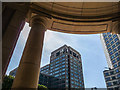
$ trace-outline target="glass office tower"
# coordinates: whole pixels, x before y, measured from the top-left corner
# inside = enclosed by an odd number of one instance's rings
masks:
[[[49,68],[49,64],[46,65],[40,68],[40,73],[48,74],[49,76],[49,70],[50,72]]]
[[[104,73],[103,71],[105,79],[107,88],[113,88],[117,89],[120,88],[120,36],[115,34],[108,33],[104,33],[102,34],[101,35],[101,39],[104,47],[104,51],[106,56],[107,61],[109,70],[104,70]]]
[[[62,88],[84,88],[84,82],[83,77],[82,64],[81,55],[75,50],[69,46],[65,45],[56,50],[51,53],[50,62],[50,75],[52,75],[56,77],[65,81],[65,82],[60,83],[62,84]]]
[[[83,77],[82,64],[81,55],[75,50],[69,46],[65,45],[56,50],[51,53],[50,60],[50,64],[44,65],[46,66],[41,67],[40,72],[39,80],[39,84],[42,84],[48,87],[49,88],[64,88],[62,89],[69,88],[84,88],[84,82]],[[16,72],[14,73],[10,75],[12,75],[16,73]],[[12,70],[11,72],[13,72]]]

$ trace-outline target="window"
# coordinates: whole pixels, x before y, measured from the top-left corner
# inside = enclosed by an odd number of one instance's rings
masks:
[[[117,35],[114,34],[113,37],[115,38]]]
[[[55,63],[58,64],[60,62],[58,61]]]
[[[116,45],[119,45],[119,42],[116,42]]]
[[[75,72],[72,70],[71,68],[71,72]]]
[[[65,76],[62,76],[62,79],[65,79]]]
[[[56,56],[59,56],[60,55],[60,51],[56,53]]]
[[[55,74],[60,72],[58,71],[56,71]]]
[[[70,78],[73,80],[73,77]]]
[[[107,44],[110,42],[106,41],[106,45]]]
[[[119,40],[117,39],[119,38],[115,38],[115,41]]]
[[[76,53],[73,52],[73,56],[76,57]]]
[[[117,59],[118,62],[120,60],[119,56]]]
[[[62,55],[62,57],[65,57],[65,55]]]
[[[108,77],[107,76],[106,81],[109,81],[110,79],[110,77]]]
[[[113,65],[116,61],[114,60],[112,61]]]
[[[120,74],[118,74],[117,77],[120,78]]]
[[[109,48],[108,51],[111,51],[113,49]]]
[[[120,48],[120,46],[118,46],[118,51]]]
[[[113,75],[112,80],[115,80],[117,78],[114,76]]]
[[[108,76],[109,74],[110,73],[105,73],[105,76]]]
[[[65,69],[62,69],[62,71],[65,71]]]
[[[64,73],[66,72],[62,72],[62,75],[66,74]]]
[[[62,64],[65,64],[65,62],[62,62]]]
[[[68,65],[65,66],[68,67]]]
[[[72,56],[72,51],[70,49],[70,53]]]
[[[54,69],[56,70],[60,69],[58,68],[60,67],[56,68]]]
[[[112,48],[115,48],[115,45],[113,45]]]
[[[66,87],[68,87],[68,84],[66,84]]]
[[[112,40],[111,45],[115,43],[113,42]]]
[[[107,35],[110,35],[110,32],[108,32]]]
[[[120,72],[119,71],[119,69],[116,69],[116,73]]]
[[[104,34],[102,35],[106,37],[106,33],[102,33]]]
[[[74,81],[71,81],[72,84],[74,84]]]
[[[65,61],[65,57],[64,59],[61,60],[64,61]]]
[[[60,75],[58,74],[56,75],[54,76],[57,77]]]
[[[64,48],[63,53],[65,53],[66,49],[65,50]]]
[[[68,79],[68,75],[67,74],[66,79]]]
[[[65,67],[65,65],[61,66],[64,67]]]
[[[115,56],[118,56],[118,53],[116,53]]]
[[[107,46],[109,49],[110,45],[110,44],[108,44]]]
[[[72,88],[75,86],[71,85]]]
[[[112,60],[114,57],[114,55],[112,55],[111,58]]]
[[[51,64],[53,61],[52,59]]]
[[[110,38],[112,36],[111,33],[108,37]]]
[[[113,75],[114,73],[114,71],[111,71],[110,74]]]
[[[112,50],[115,52],[118,50],[116,49]]]
[[[118,62],[118,66],[120,66],[120,62]]]
[[[107,86],[111,86],[112,85],[109,81],[109,83],[107,83]]]
[[[60,65],[58,64],[56,65],[54,66],[57,67]]]
[[[107,39],[109,38],[105,38],[105,41],[109,40]]]
[[[112,38],[110,38],[110,41],[112,41]]]
[[[110,52],[110,55],[114,54],[112,53],[114,52]]]
[[[114,67],[115,69],[117,66],[117,64],[115,64]]]
[[[79,59],[78,55],[77,58]]]
[[[117,85],[117,81],[116,81],[112,83],[114,84],[112,85]]]

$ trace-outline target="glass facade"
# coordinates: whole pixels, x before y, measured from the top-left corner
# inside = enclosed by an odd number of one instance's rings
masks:
[[[120,70],[120,64],[119,66],[120,60],[120,41],[119,37],[120,39],[119,35],[108,33],[103,33],[102,35],[102,39],[104,43],[105,51],[106,56],[107,54],[106,58],[107,56],[108,67],[109,65],[109,70],[105,70],[104,73],[106,84],[108,88],[120,88],[119,84],[120,86],[120,80],[119,76]]]
[[[51,53],[50,60],[50,64],[46,65],[40,68],[42,69],[40,69],[39,84],[41,84],[47,86],[49,88],[84,88],[84,82],[83,78],[82,63],[81,56],[77,51],[70,47],[66,45],[63,46],[56,50]],[[17,73],[15,72],[16,71],[11,71],[12,73],[10,73],[15,75]]]
[[[65,82],[61,84],[64,85],[64,88],[84,88],[83,74],[82,70],[82,66],[81,55],[76,51],[72,48],[66,45],[64,45],[64,46],[58,49],[51,53],[50,62],[50,75],[52,75],[56,77],[65,81]]]
[[[49,74],[49,64],[47,65],[43,66],[45,67],[40,68],[40,72],[46,74],[50,75]]]

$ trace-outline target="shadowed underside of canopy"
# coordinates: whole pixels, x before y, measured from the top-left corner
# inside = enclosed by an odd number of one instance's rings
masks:
[[[120,2],[32,2],[30,3],[29,4],[29,11],[30,11],[26,20],[27,20],[28,23],[30,19],[33,15],[46,16],[48,19],[48,24],[47,28],[50,30],[67,33],[78,34],[93,34],[110,32],[115,33],[120,33],[120,27],[119,29],[120,23]],[[25,3],[17,3],[15,9],[17,6],[17,9],[24,10],[25,6],[26,8]],[[11,6],[13,6],[12,4]]]
[[[115,25],[115,23],[117,24],[116,26],[117,28],[119,17],[120,19],[120,14],[118,2],[43,2],[41,3],[37,2],[33,2],[35,3],[31,3],[31,8],[32,12],[36,13],[40,15],[43,15],[49,18],[51,20],[49,20],[50,22],[48,26],[48,29],[61,32],[77,34],[92,34],[108,32],[113,32],[114,34],[113,30],[112,30]]]

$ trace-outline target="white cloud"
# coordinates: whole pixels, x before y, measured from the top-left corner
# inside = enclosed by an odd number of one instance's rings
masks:
[[[98,40],[98,36],[100,35],[82,35],[78,34],[80,35],[76,34],[78,35],[74,34],[69,34],[57,32],[53,31],[47,30],[45,34],[44,43],[43,52],[41,66],[43,66],[47,63],[45,62],[49,63],[50,59],[50,56],[51,52],[64,45],[65,44],[74,48],[75,49],[81,54],[86,56],[87,54],[91,52],[89,49],[90,47],[93,48],[94,51],[95,46],[94,48],[95,43],[92,45],[90,44],[93,42],[96,42]],[[94,53],[94,55],[98,53],[93,52],[90,54]],[[94,37],[96,38],[93,38]],[[88,45],[89,44],[91,45]]]

